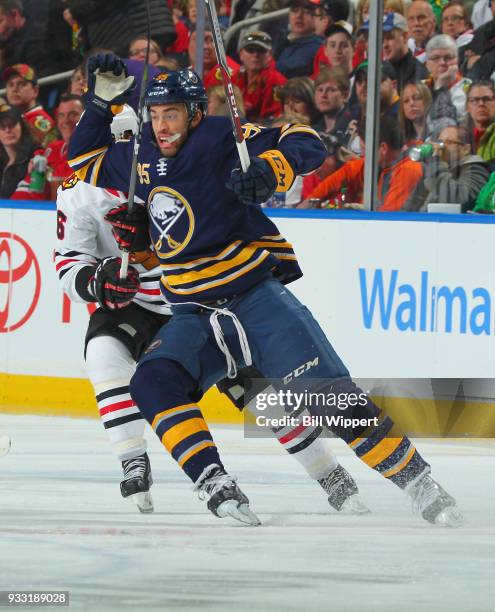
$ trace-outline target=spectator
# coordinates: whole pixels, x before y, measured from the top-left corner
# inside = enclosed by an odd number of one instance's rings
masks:
[[[187,54],[187,50],[189,42],[190,31],[184,14],[187,9],[187,2],[178,2],[176,1],[171,3],[173,21],[176,32],[176,39],[172,44],[165,48],[165,52],[168,54],[180,55]],[[193,10],[196,10],[195,5]]]
[[[431,5],[425,0],[415,0],[409,4],[406,14],[410,38],[408,42],[409,47],[416,59],[422,63],[426,63],[426,46],[428,42],[435,34],[436,24],[435,15]]]
[[[343,142],[344,142],[348,125],[352,118],[352,116],[346,104],[350,91],[350,81],[345,71],[341,68],[326,68],[321,71],[315,81],[315,89],[314,100],[317,111],[320,113],[321,117],[313,126],[317,131],[327,133],[332,133]]]
[[[471,154],[471,149],[468,130],[462,126],[450,126],[443,129],[439,135],[439,143],[434,145],[435,149],[433,156],[423,162],[423,176],[405,204],[403,210],[412,211],[427,210],[428,203],[456,203],[461,204],[461,211],[465,212],[473,208],[477,197],[480,191],[489,178],[489,172],[484,161],[480,156]]]
[[[44,152],[47,163],[46,175],[47,180],[43,191],[35,191],[30,189],[30,176],[28,167],[28,173],[18,185],[11,199],[40,200],[56,199],[57,187],[73,172],[67,162],[67,150],[69,141],[84,110],[84,104],[81,97],[69,94],[63,94],[55,113],[57,127],[60,138],[51,142]]]
[[[204,41],[203,50],[203,82],[206,89],[216,85],[222,84],[221,74],[218,67],[210,24],[205,23]],[[197,35],[195,30],[191,32],[188,50],[190,65],[194,70],[194,65],[196,53],[196,41]],[[232,76],[238,70],[240,66],[227,55],[227,63]]]
[[[132,39],[129,44],[128,57],[136,61],[144,62],[146,58],[147,47],[148,41],[146,37],[139,36]],[[163,55],[157,43],[152,38],[150,41],[149,64],[155,66],[163,59]]]
[[[427,126],[427,116],[432,103],[432,97],[429,88],[424,84],[420,82],[412,82],[405,85],[401,96],[399,108],[399,125],[404,136],[405,140],[405,146],[409,148],[425,141],[428,135]]]
[[[18,0],[0,0],[0,46],[2,53],[2,62],[4,66],[25,63],[35,67],[42,74],[50,73],[50,59],[47,55],[44,44],[44,33],[41,25],[32,20],[28,20],[24,14],[22,2]]]
[[[325,34],[330,26],[337,22],[348,21],[350,10],[349,0],[319,0],[315,12],[315,34],[325,39]],[[322,43],[315,56],[314,60],[313,79],[319,72],[319,67],[329,65],[325,50],[325,45]]]
[[[431,76],[429,80],[432,90],[433,102],[429,117],[431,124],[431,131],[438,131],[445,126],[446,121],[452,124],[459,122],[464,118],[466,107],[466,90],[471,81],[463,77],[459,71],[458,58],[458,51],[455,41],[449,36],[441,34],[433,37],[428,43],[426,49],[427,59],[426,64]]]
[[[400,210],[414,189],[422,174],[421,164],[410,160],[406,153],[401,151],[403,142],[400,132],[397,128],[397,122],[390,118],[386,117],[381,119],[378,154],[379,174],[377,196],[377,211],[396,211]],[[322,181],[301,204],[299,208],[306,208],[310,207],[309,199],[315,198],[323,201],[337,197],[345,187],[347,201],[352,205],[362,203],[363,199],[364,177],[364,157],[344,163],[342,167]],[[364,141],[365,123],[361,122],[358,127],[360,138]]]
[[[56,133],[55,124],[52,118],[37,101],[39,91],[39,87],[37,83],[37,78],[33,68],[25,64],[16,64],[5,69],[3,73],[3,79],[6,84],[6,95],[8,103],[13,107],[17,108],[22,114],[22,117],[28,126],[36,143],[43,148],[50,142],[56,138]]]
[[[314,101],[314,82],[308,77],[296,77],[288,80],[284,86],[280,88],[279,93],[280,98],[283,105],[283,112],[286,117],[294,116],[298,118],[303,118],[305,123],[309,125],[314,123],[317,118],[318,114]]]
[[[359,0],[357,4],[355,23],[355,32],[360,31],[365,22],[369,20],[369,14],[370,0]],[[403,0],[384,0],[384,14],[391,12],[399,13],[405,16],[405,4]]]
[[[85,67],[81,64],[75,68],[73,73],[70,78],[70,81],[67,93],[74,95],[82,96],[85,92],[87,87],[87,83],[85,75]]]
[[[463,66],[463,72],[473,81],[490,79],[495,70],[495,2],[492,2],[491,7],[492,15],[492,19],[480,27],[475,31],[472,41],[465,47],[465,62]]]
[[[109,49],[125,58],[131,39],[136,36],[147,34],[146,4],[141,0],[104,0],[67,0],[71,16],[83,27],[89,48],[99,47]],[[176,33],[170,10],[165,0],[149,0],[151,19],[151,36],[158,44],[160,48],[164,48],[173,43],[176,37]]]
[[[463,59],[462,54],[462,48],[472,41],[473,35],[473,31],[467,9],[461,0],[452,0],[443,8],[441,18],[441,32],[452,37],[456,42],[456,44],[461,54],[461,64]]]
[[[224,87],[221,85],[211,87],[207,89],[208,100],[208,116],[230,116],[230,112]],[[242,93],[240,89],[234,84],[233,89],[235,98],[240,117],[243,118],[246,116]]]
[[[353,67],[354,45],[354,40],[352,34],[352,25],[346,22],[340,21],[333,24],[326,32],[325,45],[325,52],[328,65],[334,68],[340,68],[344,70],[348,76],[351,74]]]
[[[9,198],[15,190],[20,180],[25,176],[29,162],[35,151],[36,147],[28,128],[22,119],[21,113],[8,105],[4,104],[0,106],[0,171],[1,175],[0,186],[0,198]]]
[[[290,9],[289,16],[289,33],[282,46],[278,48],[275,54],[277,70],[287,78],[303,76],[310,76],[312,72],[313,61],[319,47],[323,43],[323,39],[315,34],[315,5],[309,0],[291,0],[289,5]]]
[[[382,54],[383,60],[391,63],[395,70],[397,75],[397,87],[399,94],[402,90],[406,82],[424,79],[429,74],[424,65],[415,58],[408,47],[408,27],[407,22],[403,15],[396,13],[388,13],[384,16],[383,25],[383,35]]]
[[[367,89],[367,82],[368,62],[366,61],[358,65],[353,73],[354,77],[354,91],[347,105],[352,118],[347,127],[347,137],[344,144],[354,153],[360,155],[364,152],[360,149],[362,143],[357,131],[357,127],[359,123],[364,121],[366,117]],[[382,62],[381,69],[380,100],[381,106],[381,115],[390,117],[397,118],[399,106],[399,98],[396,85],[397,77],[393,66],[388,62]]]
[[[492,161],[495,157],[495,86],[493,81],[483,81],[472,84],[467,91],[467,125],[470,135],[470,141],[472,146],[472,150],[483,157],[486,161]]]
[[[242,38],[240,46],[240,57],[242,64],[239,70],[235,72],[232,78],[233,83],[238,86],[242,93],[247,119],[254,120],[278,117],[282,111],[282,105],[276,95],[276,88],[285,84],[286,78],[274,68],[270,67],[272,44],[271,37],[267,33],[259,31],[247,32]]]
[[[471,21],[474,29],[477,29],[492,19],[492,15],[491,6],[492,0],[477,0],[473,7],[471,15]]]

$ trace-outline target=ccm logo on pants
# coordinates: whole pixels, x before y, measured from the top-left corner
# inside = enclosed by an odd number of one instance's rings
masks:
[[[283,380],[284,384],[288,383],[294,379],[300,376],[311,368],[317,366],[319,362],[319,358],[318,356],[311,361],[309,361],[302,365],[298,367],[286,376],[285,376]]]

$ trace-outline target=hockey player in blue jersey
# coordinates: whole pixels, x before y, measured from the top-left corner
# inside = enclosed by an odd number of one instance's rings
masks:
[[[248,172],[241,172],[229,121],[221,117],[206,117],[206,95],[199,77],[190,69],[157,76],[147,89],[145,103],[152,119],[145,127],[139,156],[137,193],[147,204],[151,238],[162,267],[161,290],[175,314],[148,347],[131,382],[131,394],[166,448],[190,478],[212,512],[221,517],[228,515],[251,525],[259,521],[250,509],[248,500],[225,469],[197,404],[203,393],[226,374],[232,378],[240,367],[253,365],[279,390],[291,390],[294,372],[300,373],[296,380],[306,382],[308,391],[349,397],[359,393],[347,370],[310,313],[285,286],[302,275],[291,245],[283,238],[258,205],[277,192],[289,190],[296,175],[310,172],[324,163],[325,149],[314,130],[301,124],[269,129],[247,123],[243,128],[251,160]],[[389,418],[367,397],[357,405],[349,403],[341,416],[375,421],[375,425],[332,426],[332,430],[347,443],[361,460],[408,493],[416,510],[431,523],[455,526],[463,520],[452,498],[430,475],[430,467],[407,437],[401,434]],[[86,110],[72,139],[69,152],[70,164],[83,181],[123,190],[127,188],[133,145],[111,142],[109,127],[112,118],[111,105],[122,103],[132,84],[120,59],[112,55],[92,57]],[[131,215],[125,216],[113,226],[118,237],[134,233],[141,223]],[[316,415],[327,416],[332,412],[326,407],[308,407]]]

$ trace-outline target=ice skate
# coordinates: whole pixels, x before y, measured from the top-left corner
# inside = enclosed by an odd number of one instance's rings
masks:
[[[150,513],[154,512],[153,501],[149,490],[153,482],[149,460],[147,452],[134,458],[122,461],[122,465],[124,473],[124,479],[120,484],[121,493],[124,498],[128,498],[136,504],[141,513]]]
[[[198,492],[200,500],[208,499],[207,506],[212,513],[220,518],[228,516],[248,525],[256,526],[261,524],[260,519],[249,509],[249,501],[236,484],[236,479],[230,476],[220,467],[214,465],[197,484],[195,488]]]
[[[455,499],[450,495],[433,479],[429,473],[426,473],[420,480],[409,487],[406,491],[412,501],[414,512],[421,515],[425,520],[433,524],[449,527],[459,527],[464,523],[464,519],[460,511],[457,509]]]
[[[11,442],[10,437],[4,434],[0,434],[0,457],[1,457],[8,454],[10,450],[11,444]]]
[[[339,464],[327,477],[317,481],[327,493],[329,504],[337,511],[348,514],[363,514],[371,512],[361,500],[359,496],[359,491],[356,483],[352,477],[343,466]]]

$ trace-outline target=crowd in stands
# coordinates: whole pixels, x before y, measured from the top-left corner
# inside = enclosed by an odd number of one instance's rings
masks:
[[[375,211],[426,211],[431,203],[458,203],[462,212],[495,212],[495,97],[495,2],[488,0],[384,0],[378,152],[379,177]],[[370,0],[215,0],[223,29],[246,19],[287,7],[289,15],[244,28],[227,40],[228,63],[239,108],[246,121],[273,127],[289,122],[308,124],[319,133],[329,153],[325,164],[312,175],[298,178],[288,194],[277,194],[266,206],[363,209],[368,67],[367,57]],[[95,52],[112,51],[124,57],[129,71],[138,81],[131,104],[136,110],[147,45],[146,2],[137,0],[0,0],[0,78],[4,93],[0,103],[0,198],[53,199],[59,184],[71,174],[66,155],[67,145],[84,107],[87,59]],[[150,78],[161,72],[195,65],[197,44],[197,0],[149,0],[151,13]],[[209,98],[208,113],[214,115],[228,115],[229,111],[217,64],[210,25],[206,21],[203,44],[203,79]],[[38,78],[72,69],[72,76],[65,82],[40,88]]]

